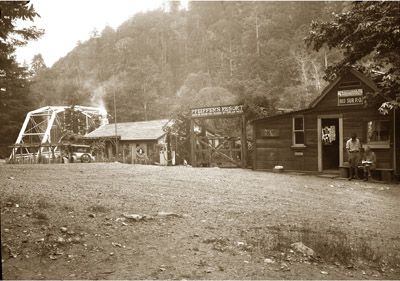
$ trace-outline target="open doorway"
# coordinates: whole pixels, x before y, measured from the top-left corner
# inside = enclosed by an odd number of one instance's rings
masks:
[[[321,119],[322,139],[322,166],[323,170],[338,170],[340,163],[340,144],[339,123],[339,118],[327,118],[325,119]]]

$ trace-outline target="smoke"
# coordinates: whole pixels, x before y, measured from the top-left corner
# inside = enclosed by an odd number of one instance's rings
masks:
[[[103,86],[98,86],[93,92],[93,94],[90,101],[91,102],[91,106],[95,107],[104,108],[105,110],[105,106],[103,98],[105,96],[106,92]]]
[[[103,121],[106,124],[108,124],[107,113],[107,111],[105,107],[104,98],[106,93],[105,88],[104,86],[98,86],[93,92],[93,94],[90,100],[91,105],[92,107],[96,107],[100,109]]]

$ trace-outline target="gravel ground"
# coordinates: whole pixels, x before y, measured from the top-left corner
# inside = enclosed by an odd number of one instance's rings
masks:
[[[400,274],[400,185],[321,178],[311,175],[279,174],[238,169],[145,166],[114,163],[95,163],[91,164],[45,165],[0,165],[2,267],[4,279],[400,279]],[[292,250],[289,244],[300,241],[315,251],[315,255],[309,256]]]

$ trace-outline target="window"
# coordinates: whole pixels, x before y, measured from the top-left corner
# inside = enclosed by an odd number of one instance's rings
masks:
[[[370,143],[386,143],[390,142],[390,122],[387,120],[379,120],[377,121],[369,121],[367,124],[367,142]]]
[[[304,118],[302,117],[296,117],[294,118],[293,119],[293,145],[296,146],[304,146],[305,142],[304,131]]]

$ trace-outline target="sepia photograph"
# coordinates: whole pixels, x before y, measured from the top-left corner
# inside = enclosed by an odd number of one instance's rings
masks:
[[[1,280],[400,280],[400,1],[309,1],[71,0],[0,1],[0,184]]]

